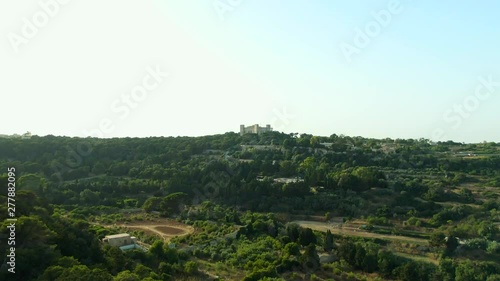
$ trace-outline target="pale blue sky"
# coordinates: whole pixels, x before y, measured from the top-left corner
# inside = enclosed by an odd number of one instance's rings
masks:
[[[73,0],[67,4],[43,8],[35,1],[2,1],[0,7],[0,74],[2,78],[2,104],[0,134],[24,133],[82,136],[91,134],[105,137],[124,136],[193,136],[237,131],[240,124],[271,124],[282,131],[322,135],[339,134],[380,138],[422,138],[471,142],[500,141],[499,121],[500,95],[500,17],[500,1],[326,1],[259,1],[255,0],[177,1],[121,1]],[[121,100],[121,94],[130,95],[133,88],[141,85],[149,74],[147,68],[157,67],[170,74],[132,108]],[[46,24],[38,28],[31,39],[23,35],[24,18],[31,22],[47,9],[53,13]],[[369,41],[364,47],[356,44],[355,36],[370,27],[379,28],[368,35]],[[391,15],[387,22],[378,22],[373,13]],[[346,44],[358,50],[348,58],[344,54]],[[492,81],[488,87],[483,87],[479,76]],[[116,109],[124,105],[128,107],[126,115]],[[225,12],[217,11],[217,7],[229,7]],[[398,7],[396,12],[388,7]]]

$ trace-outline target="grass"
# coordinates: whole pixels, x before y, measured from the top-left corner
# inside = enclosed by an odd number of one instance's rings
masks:
[[[439,261],[428,256],[415,255],[411,254],[404,253],[400,252],[393,252],[396,256],[400,256],[401,257],[410,259],[416,261],[430,263],[437,265],[439,265]]]
[[[210,262],[205,260],[199,259],[195,259],[200,266],[199,270],[205,273],[210,276],[214,277],[217,276],[224,280],[241,280],[245,277],[245,273],[241,270],[231,267],[221,262]]]

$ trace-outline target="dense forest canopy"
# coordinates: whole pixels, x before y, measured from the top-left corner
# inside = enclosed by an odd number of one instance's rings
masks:
[[[500,232],[500,143],[465,144],[450,141],[434,143],[426,139],[373,139],[333,135],[326,137],[291,133],[268,132],[259,135],[230,133],[200,137],[115,138],[109,139],[60,137],[0,138],[0,170],[1,201],[7,203],[8,167],[15,168],[16,192],[16,274],[9,273],[5,264],[1,269],[1,280],[356,280],[500,280]],[[101,242],[105,235],[131,231],[148,249],[124,251]],[[126,227],[137,223],[165,221],[192,231],[183,235],[165,238],[143,229]],[[3,226],[0,235],[8,237],[8,207],[5,203],[0,205]],[[9,254],[9,245],[1,238],[0,252]]]

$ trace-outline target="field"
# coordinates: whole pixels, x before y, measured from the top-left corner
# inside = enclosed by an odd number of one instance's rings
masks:
[[[302,227],[312,228],[311,229],[323,232],[329,230],[334,234],[367,238],[376,238],[384,240],[392,241],[405,242],[411,243],[419,245],[428,245],[427,240],[419,238],[405,236],[399,235],[395,235],[381,234],[370,232],[365,231],[358,228],[347,225],[343,225],[339,223],[328,223],[313,221],[292,221]]]
[[[149,221],[119,222],[115,224],[111,225],[105,225],[108,227],[119,227],[131,230],[139,230],[144,232],[150,235],[155,235],[162,238],[167,241],[175,237],[187,235],[194,232],[194,228],[190,226],[173,220],[167,219],[156,219],[152,221]]]

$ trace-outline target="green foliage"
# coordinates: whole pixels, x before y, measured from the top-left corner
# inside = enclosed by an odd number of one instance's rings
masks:
[[[500,267],[498,263],[482,262],[468,260],[464,260],[456,263],[455,268],[456,266],[455,275],[455,280],[460,281],[474,281],[487,280],[488,277],[492,275],[499,274],[500,272]]]
[[[186,273],[191,275],[192,274],[196,273],[198,271],[198,267],[197,263],[192,261],[188,261],[184,266],[184,270]]]
[[[306,246],[311,244],[315,244],[317,240],[316,237],[316,236],[310,228],[301,228],[299,236],[298,241],[302,246]]]
[[[264,269],[260,270],[254,271],[246,276],[245,277],[243,280],[244,281],[257,281],[262,280],[267,277],[269,278],[276,277],[277,277],[277,274],[275,270],[273,269]]]
[[[319,267],[320,263],[320,259],[314,244],[309,244],[305,249],[303,254],[300,257],[299,261],[307,272],[312,272],[316,271]]]
[[[0,279],[35,280],[208,280],[204,272],[213,269],[222,274],[246,275],[245,280],[297,280],[305,274],[312,280],[325,280],[333,276],[337,280],[362,280],[367,273],[375,272],[387,279],[414,280],[498,280],[498,265],[485,260],[496,260],[499,254],[498,233],[499,212],[498,191],[500,157],[496,156],[500,148],[498,144],[463,144],[451,142],[431,144],[426,140],[377,140],[333,135],[329,137],[273,133],[241,136],[232,132],[218,136],[134,139],[87,139],[46,136],[24,140],[0,139],[0,166],[16,165],[19,171],[16,209],[18,241],[16,267],[19,273],[12,277],[0,272]],[[401,251],[399,244],[375,240],[380,245],[361,239],[337,238],[328,230],[324,235],[288,222],[295,220],[294,215],[323,216],[334,223],[334,217],[366,218],[369,226],[378,225],[375,231],[389,233],[396,228],[401,235],[419,237],[429,236],[429,246],[443,257],[439,267],[402,258],[389,251]],[[123,252],[117,248],[101,244],[99,240],[117,230],[103,226],[157,216],[156,212],[192,225],[196,232],[186,236],[175,238],[168,244],[153,237],[141,241],[152,243],[148,253],[137,250]],[[326,252],[340,258],[338,262],[319,266],[319,255]],[[93,152],[74,159],[83,141]],[[274,180],[280,176],[304,180],[282,183]],[[481,157],[462,157],[460,152],[477,152]],[[0,173],[0,185],[7,186],[8,176]],[[409,243],[402,250],[415,252],[415,245]],[[0,206],[0,214],[8,214],[5,204]],[[455,236],[468,242],[460,247]],[[5,222],[0,234],[8,235]],[[0,246],[0,252],[7,251],[5,243]],[[485,261],[470,261],[471,256]],[[139,206],[149,214],[140,213]],[[382,226],[397,226],[392,229]]]
[[[284,252],[288,255],[295,256],[299,256],[300,254],[300,247],[297,243],[293,242],[289,242],[291,243],[287,243],[284,248]]]
[[[393,225],[390,220],[384,217],[377,217],[369,216],[366,220],[368,224],[375,225],[387,226],[391,226]]]
[[[403,265],[399,266],[393,270],[393,275],[401,280],[416,281],[425,281],[430,280],[433,275],[433,270],[434,272],[433,266],[424,263],[411,261],[412,262],[404,263]]]
[[[113,280],[114,281],[139,281],[141,280],[139,276],[137,274],[133,273],[128,270],[127,270],[119,273]]]
[[[335,247],[333,236],[330,230],[327,230],[323,243],[323,249],[328,252],[332,251]]]
[[[105,271],[101,269],[91,269],[84,265],[76,265],[69,268],[64,268],[56,278],[51,280],[58,281],[70,280],[81,281],[93,280],[98,281],[112,281],[113,277]]]

